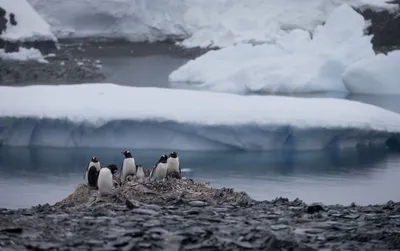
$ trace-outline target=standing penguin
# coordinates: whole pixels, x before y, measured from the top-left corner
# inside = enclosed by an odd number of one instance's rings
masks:
[[[124,158],[123,162],[121,170],[121,177],[120,175],[121,181],[121,185],[124,181],[125,182],[127,176],[130,175],[134,175],[136,174],[136,170],[135,159],[134,159],[129,151],[120,152],[125,156],[125,160]]]
[[[98,157],[94,156],[93,156],[89,162],[87,167],[86,170],[84,178],[86,179],[88,185],[96,188],[98,175],[101,168],[101,166]]]
[[[102,167],[99,173],[98,180],[98,184],[97,184],[100,195],[103,196],[112,194],[113,186],[113,168],[111,167],[112,166]]]
[[[136,177],[139,178],[143,179],[145,176],[145,175],[142,165],[136,165]]]
[[[171,152],[167,160],[167,175],[171,173],[176,173],[179,179],[181,176],[181,172],[179,158],[177,155],[177,152]]]
[[[166,177],[167,173],[167,162],[168,156],[166,155],[162,155],[160,159],[156,165],[153,168],[150,175],[150,180],[162,180]]]

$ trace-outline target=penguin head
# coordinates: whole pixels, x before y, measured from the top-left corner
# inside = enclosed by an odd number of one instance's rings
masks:
[[[159,162],[163,163],[167,163],[168,156],[164,154],[165,155],[162,155],[159,161]]]
[[[124,158],[131,158],[132,156],[130,152],[131,151],[126,150],[126,151],[120,153],[122,154],[126,157]]]
[[[136,164],[136,171],[140,168],[142,168],[142,165],[140,165]]]
[[[177,158],[177,152],[174,151],[170,153],[169,157],[173,158]]]
[[[116,173],[118,169],[116,165],[112,164],[110,165],[109,165],[106,167],[110,169],[112,174],[115,174]]]
[[[99,163],[99,160],[97,156],[93,156],[91,160],[91,162],[97,163],[98,161]]]

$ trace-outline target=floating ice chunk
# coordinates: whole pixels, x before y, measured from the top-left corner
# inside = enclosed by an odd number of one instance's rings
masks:
[[[342,80],[341,75],[348,65],[367,57],[375,55],[371,43],[371,37],[362,35],[365,23],[363,17],[347,5],[341,5],[333,11],[324,25],[317,28],[312,39],[307,31],[295,29],[281,38],[274,44],[266,44],[254,46],[244,44],[209,52],[189,62],[170,74],[169,81],[173,83],[187,84],[188,88],[201,89],[222,92],[229,92],[241,94],[251,92],[284,93],[319,92],[327,91],[348,92]]]
[[[345,84],[349,91],[353,93],[370,94],[400,94],[400,50],[388,52],[388,55],[380,54],[366,58],[350,65],[343,73],[343,79]]]
[[[98,147],[118,147],[134,149],[224,150],[237,150],[256,151],[284,149],[303,150],[334,148],[354,148],[358,146],[376,146],[383,147],[387,139],[400,132],[400,115],[396,113],[374,106],[358,102],[329,98],[304,98],[269,96],[243,96],[232,94],[170,89],[129,87],[111,84],[82,84],[76,85],[12,87],[0,86],[0,144],[17,146]],[[41,95],[49,92],[52,95]]]
[[[18,52],[5,53],[4,49],[0,49],[0,58],[4,60],[26,61],[30,60],[37,61],[41,63],[48,63],[48,62],[43,56],[39,50],[34,48],[29,48],[29,49],[21,47]]]

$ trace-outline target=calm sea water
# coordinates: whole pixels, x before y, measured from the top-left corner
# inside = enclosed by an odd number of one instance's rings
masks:
[[[383,151],[364,152],[357,151],[335,152],[303,152],[299,153],[283,152],[248,153],[238,152],[180,152],[181,165],[187,177],[209,182],[212,187],[232,187],[239,191],[246,191],[255,199],[270,199],[281,196],[293,199],[297,197],[307,202],[321,202],[329,204],[347,204],[354,202],[359,204],[382,203],[392,200],[400,200],[400,182],[400,154]],[[77,184],[84,182],[83,176],[88,160],[94,155],[99,156],[103,164],[114,163],[120,166],[122,160],[121,149],[68,149],[46,148],[12,148],[0,147],[0,207],[12,208],[25,207],[46,203],[53,203],[62,199],[72,192]],[[175,56],[161,48],[145,47],[137,48],[133,47],[121,52],[120,47],[108,49],[103,52],[96,49],[87,53],[96,54],[103,64],[103,69],[109,78],[103,82],[112,82],[123,85],[138,86],[153,86],[170,88],[167,79],[171,71],[188,61],[189,57]],[[355,100],[376,105],[400,113],[400,98],[396,96],[326,94],[322,95]],[[138,163],[150,168],[164,151],[133,151]]]
[[[212,187],[233,187],[239,191],[247,191],[254,199],[272,199],[280,196],[292,198],[300,198],[305,201],[310,202],[316,201],[332,204],[348,204],[354,201],[359,204],[380,203],[390,200],[399,200],[400,196],[398,192],[400,173],[398,166],[400,155],[384,151],[306,152],[299,153],[287,152],[266,152],[262,153],[230,152],[179,152],[182,169],[186,177],[209,182]],[[72,192],[77,184],[84,182],[83,177],[88,160],[94,155],[99,156],[102,164],[114,163],[120,167],[123,159],[120,149],[93,149],[88,148],[76,149],[44,148],[0,148],[0,170],[2,174],[0,178],[0,207],[14,208],[21,207],[27,207],[41,203],[53,203],[62,199]],[[132,151],[136,161],[146,168],[151,168],[161,155],[168,151],[153,151]]]

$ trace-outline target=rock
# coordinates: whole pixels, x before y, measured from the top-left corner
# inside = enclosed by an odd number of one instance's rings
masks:
[[[321,211],[325,211],[322,205],[316,204],[312,205],[311,205],[307,207],[306,212],[309,214],[313,214]]]
[[[367,29],[367,34],[373,35],[372,42],[374,50],[378,52],[385,52],[400,48],[400,11],[389,11],[387,10],[377,11],[370,9],[363,9],[361,10],[357,10],[366,20],[370,20],[371,24]]]
[[[140,206],[138,205],[140,204],[136,203],[135,204],[130,201],[127,199],[126,198],[125,206],[126,204],[127,208],[133,210],[131,209],[137,208]]]
[[[23,229],[19,227],[14,227],[12,228],[6,228],[0,229],[0,232],[14,233],[19,234],[23,232]]]
[[[203,201],[190,201],[188,204],[193,207],[203,207],[207,206],[207,203]]]

